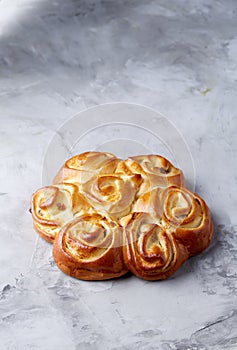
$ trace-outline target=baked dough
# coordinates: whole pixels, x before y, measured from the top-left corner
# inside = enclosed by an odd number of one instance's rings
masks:
[[[74,277],[86,280],[103,280],[118,277],[124,275],[128,270],[124,262],[122,249],[123,245],[123,241],[122,228],[114,221],[99,214],[85,214],[76,218],[69,223],[60,231],[55,240],[53,246],[53,256],[58,267],[64,272]]]
[[[144,279],[149,280],[165,279],[176,271],[188,257],[189,255],[188,251],[185,246],[178,241],[172,234],[170,234],[160,225],[159,220],[148,213],[138,212],[140,213],[134,213],[125,227],[125,234],[124,257],[126,265],[130,271],[134,273],[137,276]]]
[[[203,199],[197,195],[186,189],[175,186],[171,186],[165,189],[156,188],[142,195],[133,206],[133,212],[146,212],[151,214],[167,232],[187,248],[190,256],[196,255],[201,252],[209,245],[212,235],[213,228],[209,209]]]
[[[85,152],[75,156],[67,160],[61,168],[53,180],[53,184],[64,183],[78,183],[82,184],[87,182],[93,177],[98,174],[113,173],[115,170],[120,160],[110,153],[98,152]]]
[[[140,188],[138,192],[138,196],[142,194],[153,188],[158,186],[162,188],[172,185],[184,186],[185,182],[183,174],[181,170],[175,167],[166,159],[158,155],[144,155],[142,156],[138,156],[130,157],[123,161],[119,162],[116,171],[132,175],[133,174],[140,174],[143,180]]]
[[[197,195],[185,188],[185,181],[182,171],[174,166],[166,159],[158,155],[147,155],[131,157],[123,161],[110,153],[96,152],[86,152],[75,156],[66,161],[55,177],[52,186],[47,186],[40,189],[33,194],[31,200],[31,209],[34,226],[39,235],[49,242],[53,243],[53,256],[58,267],[65,273],[77,278],[87,280],[103,280],[121,276],[130,271],[139,277],[148,280],[154,280],[165,279],[174,273],[188,258],[201,252],[208,246],[212,238],[213,228],[210,212],[204,200]]]
[[[91,210],[91,208],[82,194],[78,190],[78,186],[74,184],[65,183],[51,186],[47,186],[40,189],[33,194],[31,200],[31,210],[33,218],[35,230],[39,233],[40,236],[49,242],[53,242],[57,234],[64,224],[72,220],[77,215],[83,212],[87,212]]]
[[[95,210],[107,213],[114,218],[121,218],[126,215],[130,213],[133,202],[135,201],[136,193],[141,183],[141,176],[138,174],[134,174],[130,175],[117,173],[115,174],[99,174],[87,182],[80,185],[80,192],[86,197],[88,201]]]

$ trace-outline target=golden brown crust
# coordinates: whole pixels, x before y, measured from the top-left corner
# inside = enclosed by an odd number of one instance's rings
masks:
[[[203,199],[197,195],[186,189],[172,186],[164,191],[162,197],[162,203],[164,210],[162,220],[163,226],[169,225],[174,237],[180,242],[186,246],[191,256],[198,254],[204,250],[209,244],[212,238],[213,232],[213,226],[209,209]]]
[[[121,276],[129,270],[139,277],[148,280],[154,280],[165,279],[176,271],[188,257],[199,253],[207,247],[212,237],[213,229],[210,212],[206,204],[200,197],[184,188],[185,183],[182,171],[174,166],[166,159],[157,155],[131,157],[125,160],[120,160],[110,153],[94,152],[85,152],[66,161],[54,179],[54,185],[45,187],[40,189],[32,195],[31,208],[35,230],[47,241],[53,243],[53,256],[58,267],[65,273],[77,278],[87,280],[102,280]]]
[[[157,188],[141,196],[134,205],[133,210],[135,212],[146,212],[151,214],[156,217],[162,227],[173,235],[175,239],[187,247],[190,256],[198,254],[208,246],[211,240],[213,232],[213,227],[210,212],[205,202],[197,195],[186,189],[175,186],[171,186],[165,189]]]
[[[79,216],[64,227],[56,238],[53,245],[53,253],[54,259],[57,265],[64,273],[77,278],[87,280],[103,280],[118,277],[124,275],[127,271],[123,258],[122,245],[123,247],[123,239],[121,227],[118,226],[116,222],[97,214]]]
[[[118,219],[130,213],[132,204],[134,202],[137,190],[141,182],[141,178],[139,174],[135,174],[129,175],[117,173],[118,174],[99,174],[86,183],[85,184],[81,184],[80,189],[81,193],[85,196],[94,209],[107,213],[112,217]]]
[[[124,247],[124,254],[125,262],[129,270],[139,277],[148,280],[153,280],[164,279],[173,274],[184,262],[188,258],[189,254],[186,248],[181,244],[171,235],[166,232],[163,227],[159,225],[156,219],[147,213],[134,213],[130,222],[125,228],[126,243]]]
[[[110,153],[96,152],[85,152],[75,156],[67,160],[61,168],[53,180],[53,184],[64,183],[85,183],[89,181],[93,177],[97,174],[102,173],[113,173],[115,170],[120,160]]]
[[[75,215],[85,211],[89,211],[90,207],[82,194],[78,192],[78,188],[75,184],[60,184],[52,186],[47,186],[40,189],[33,194],[31,198],[31,209],[34,225],[34,227],[39,235],[47,241],[52,242],[63,225],[73,219]]]
[[[39,235],[39,236],[45,240],[50,243],[54,243],[53,242],[60,229],[60,227],[48,227],[40,225],[39,223],[33,222],[33,226],[35,230]]]
[[[158,155],[145,155],[139,156],[131,157],[119,163],[116,172],[123,172],[127,174],[141,174],[143,182],[140,189],[138,195],[145,193],[153,188],[158,186],[162,188],[172,185],[185,186],[185,180],[183,174],[181,170],[175,167],[166,159]]]

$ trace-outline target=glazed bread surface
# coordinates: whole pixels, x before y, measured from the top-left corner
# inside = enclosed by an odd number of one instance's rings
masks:
[[[185,188],[185,180],[182,171],[174,166],[166,159],[159,155],[144,155],[132,157],[122,160],[110,153],[96,152],[86,152],[75,156],[66,161],[54,178],[52,185],[41,188],[32,195],[31,202],[31,209],[34,227],[38,234],[47,241],[53,244],[53,257],[58,267],[65,273],[76,278],[86,280],[101,280],[119,277],[130,271],[142,279],[151,280],[165,279],[171,275],[191,256],[201,253],[210,243],[213,232],[213,227],[210,212],[204,200],[196,194]]]

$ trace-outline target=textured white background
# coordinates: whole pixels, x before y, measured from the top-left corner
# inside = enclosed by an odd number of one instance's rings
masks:
[[[1,349],[105,349],[203,349],[237,349],[237,274],[236,200],[237,182],[236,167],[237,145],[236,137],[237,125],[236,113],[237,69],[237,4],[235,0],[151,1],[117,0],[93,1],[1,0],[0,5],[0,204],[1,227],[0,242],[0,287],[2,291],[0,303]],[[146,283],[133,277],[111,282],[88,283],[72,280],[62,275],[53,265],[49,246],[40,241],[36,244],[36,237],[28,210],[31,193],[41,186],[41,169],[48,143],[60,125],[77,112],[99,104],[118,101],[147,105],[166,115],[182,134],[193,156],[196,172],[196,190],[207,202],[211,209],[215,225],[214,239],[207,252],[189,260],[173,278],[164,282]]]

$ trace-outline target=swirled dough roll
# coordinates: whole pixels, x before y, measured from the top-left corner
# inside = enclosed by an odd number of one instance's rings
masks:
[[[131,157],[123,161],[119,162],[117,167],[116,172],[122,172],[130,175],[133,174],[139,174],[142,176],[143,182],[138,193],[140,195],[145,192],[153,188],[158,186],[163,188],[171,185],[175,185],[184,186],[185,182],[183,174],[181,170],[175,167],[166,159],[158,155],[147,155],[143,156],[139,156]]]
[[[134,213],[125,228],[125,241],[124,252],[125,262],[129,270],[139,277],[148,280],[152,280],[165,279],[176,271],[189,256],[187,249],[174,238],[173,235],[168,234],[164,229],[157,221],[154,217],[147,213]]]
[[[210,212],[204,200],[184,187],[184,177],[182,171],[174,166],[166,159],[157,155],[153,155],[130,157],[125,160],[120,160],[110,153],[96,152],[86,152],[73,157],[66,161],[54,179],[54,185],[43,187],[33,194],[31,201],[31,208],[35,230],[46,240],[53,243],[53,256],[58,267],[64,272],[77,278],[88,280],[102,280],[121,276],[129,270],[139,277],[148,280],[157,280],[166,278],[175,272],[189,256],[196,255],[205,249],[211,241],[213,230]]]
[[[90,215],[83,215],[76,218],[65,226],[59,233],[54,242],[53,247],[53,254],[56,264],[64,273],[80,279],[89,280],[101,280],[113,278],[123,275],[127,272],[127,268],[124,263],[122,250],[123,242],[122,229],[116,222],[99,214],[92,214]]]
[[[161,226],[167,231],[173,234],[174,238],[186,246],[191,256],[199,253],[209,245],[213,232],[212,222],[210,212],[205,202],[197,195],[186,189],[175,186],[171,186],[165,189],[156,188],[151,191],[144,194],[138,199],[133,208],[133,211],[140,211],[150,213],[158,219]]]
[[[120,218],[130,213],[132,203],[133,203],[138,188],[141,182],[141,178],[139,174],[130,175],[122,174],[100,174],[94,177],[89,181],[81,185],[80,188],[81,193],[85,196],[94,209],[107,213],[112,217],[116,218]]]
[[[120,160],[111,153],[95,152],[86,152],[75,156],[66,161],[57,174],[52,182],[55,184],[63,182],[76,183],[82,184],[87,182],[93,177],[97,174],[104,173],[113,173],[115,170]]]
[[[209,244],[211,240],[213,232],[213,226],[209,209],[203,199],[196,194],[184,188],[172,186],[164,191],[161,199],[163,210],[162,223],[163,227],[169,227],[169,230],[172,231],[175,238],[177,240],[186,246],[191,256],[192,255],[196,255],[205,249]]]
[[[33,194],[31,200],[31,210],[33,218],[34,227],[40,236],[49,242],[52,242],[60,229],[64,224],[73,219],[73,217],[83,211],[88,211],[90,208],[83,195],[78,192],[78,187],[73,184],[60,184],[52,186],[47,186],[40,189]]]

